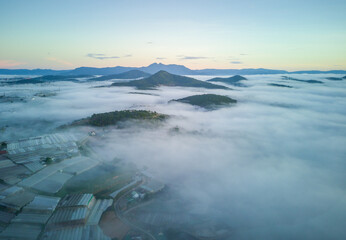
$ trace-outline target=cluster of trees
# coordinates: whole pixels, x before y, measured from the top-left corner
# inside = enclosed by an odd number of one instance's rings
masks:
[[[130,120],[162,120],[166,119],[167,115],[157,113],[157,112],[148,111],[144,110],[126,110],[122,111],[118,111],[110,112],[106,113],[94,114],[89,118],[88,119],[87,123],[90,125],[95,126],[103,126],[114,125],[118,123],[119,122]]]
[[[206,108],[211,108],[216,106],[225,105],[238,102],[236,100],[226,96],[224,96],[213,94],[204,94],[202,95],[198,95],[190,96],[185,98],[174,100],[175,101],[184,102],[182,103],[187,103],[198,106]]]

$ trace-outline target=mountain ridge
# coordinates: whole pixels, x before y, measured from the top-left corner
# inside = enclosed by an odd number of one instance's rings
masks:
[[[129,71],[117,74],[105,75],[101,77],[98,77],[90,79],[92,81],[99,81],[115,79],[134,79],[146,77],[148,77],[152,74],[138,70],[131,70]]]
[[[111,84],[111,86],[117,86],[121,87],[122,86],[135,87],[138,89],[148,90],[149,89],[154,89],[161,86],[168,86],[191,87],[198,87],[210,89],[229,89],[227,87],[202,81],[189,77],[172,74],[162,70],[146,78],[138,80],[134,80],[127,82],[119,82]]]
[[[38,69],[0,69],[0,74],[7,75],[76,75],[104,75],[119,74],[127,71],[134,70],[139,70],[151,74],[153,74],[161,70],[163,70],[173,74],[184,75],[244,75],[267,74],[305,74],[303,73],[312,74],[330,73],[333,74],[346,74],[346,70],[334,70],[324,71],[314,70],[294,71],[290,72],[285,70],[281,70],[258,68],[234,69],[204,69],[194,70],[190,69],[183,65],[171,64],[153,63],[149,65],[141,67],[128,67],[120,66],[100,68],[92,67],[79,67],[74,69],[66,70]]]

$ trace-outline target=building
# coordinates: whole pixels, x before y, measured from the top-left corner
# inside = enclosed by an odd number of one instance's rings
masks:
[[[47,229],[58,229],[63,228],[68,226],[91,225],[97,225],[103,213],[108,207],[112,205],[113,199],[100,199],[96,200],[92,194],[72,194],[64,197],[59,203],[56,210],[50,220],[47,226]]]

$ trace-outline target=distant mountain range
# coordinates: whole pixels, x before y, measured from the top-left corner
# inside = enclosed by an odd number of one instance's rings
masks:
[[[346,74],[345,70],[318,71],[316,70],[299,71],[289,72],[284,70],[262,69],[264,68],[252,69],[209,69],[193,70],[186,67],[182,65],[171,64],[167,65],[160,63],[154,63],[150,65],[145,67],[124,67],[120,66],[103,68],[87,67],[82,67],[71,70],[62,70],[40,69],[0,69],[0,74],[3,75],[103,75],[120,74],[132,70],[139,70],[151,74],[153,74],[161,70],[166,71],[172,74],[185,75],[243,75],[266,74],[287,74],[291,73],[298,74],[316,74],[325,73],[342,74]]]
[[[10,78],[6,80],[8,81],[2,81],[2,83],[11,84],[11,85],[16,84],[35,84],[48,83],[65,81],[74,82],[79,82],[79,80],[88,80],[93,77],[95,76],[91,75],[43,75],[45,76],[33,77],[20,77]]]

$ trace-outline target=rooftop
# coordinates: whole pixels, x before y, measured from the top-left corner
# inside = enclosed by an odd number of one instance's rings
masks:
[[[37,195],[32,202],[27,205],[24,209],[27,211],[54,211],[60,199],[61,198],[56,197],[52,197],[40,195]]]
[[[86,226],[81,226],[71,227],[53,231],[49,231],[44,233],[42,239],[45,240],[64,240],[68,239],[79,240],[92,240],[96,239],[101,240],[112,240],[108,236],[104,235],[103,231],[97,225],[93,225],[93,226],[88,225]]]
[[[91,194],[72,194],[64,197],[59,204],[58,208],[59,207],[72,207],[85,206],[89,206],[90,202],[94,199],[94,196]]]

